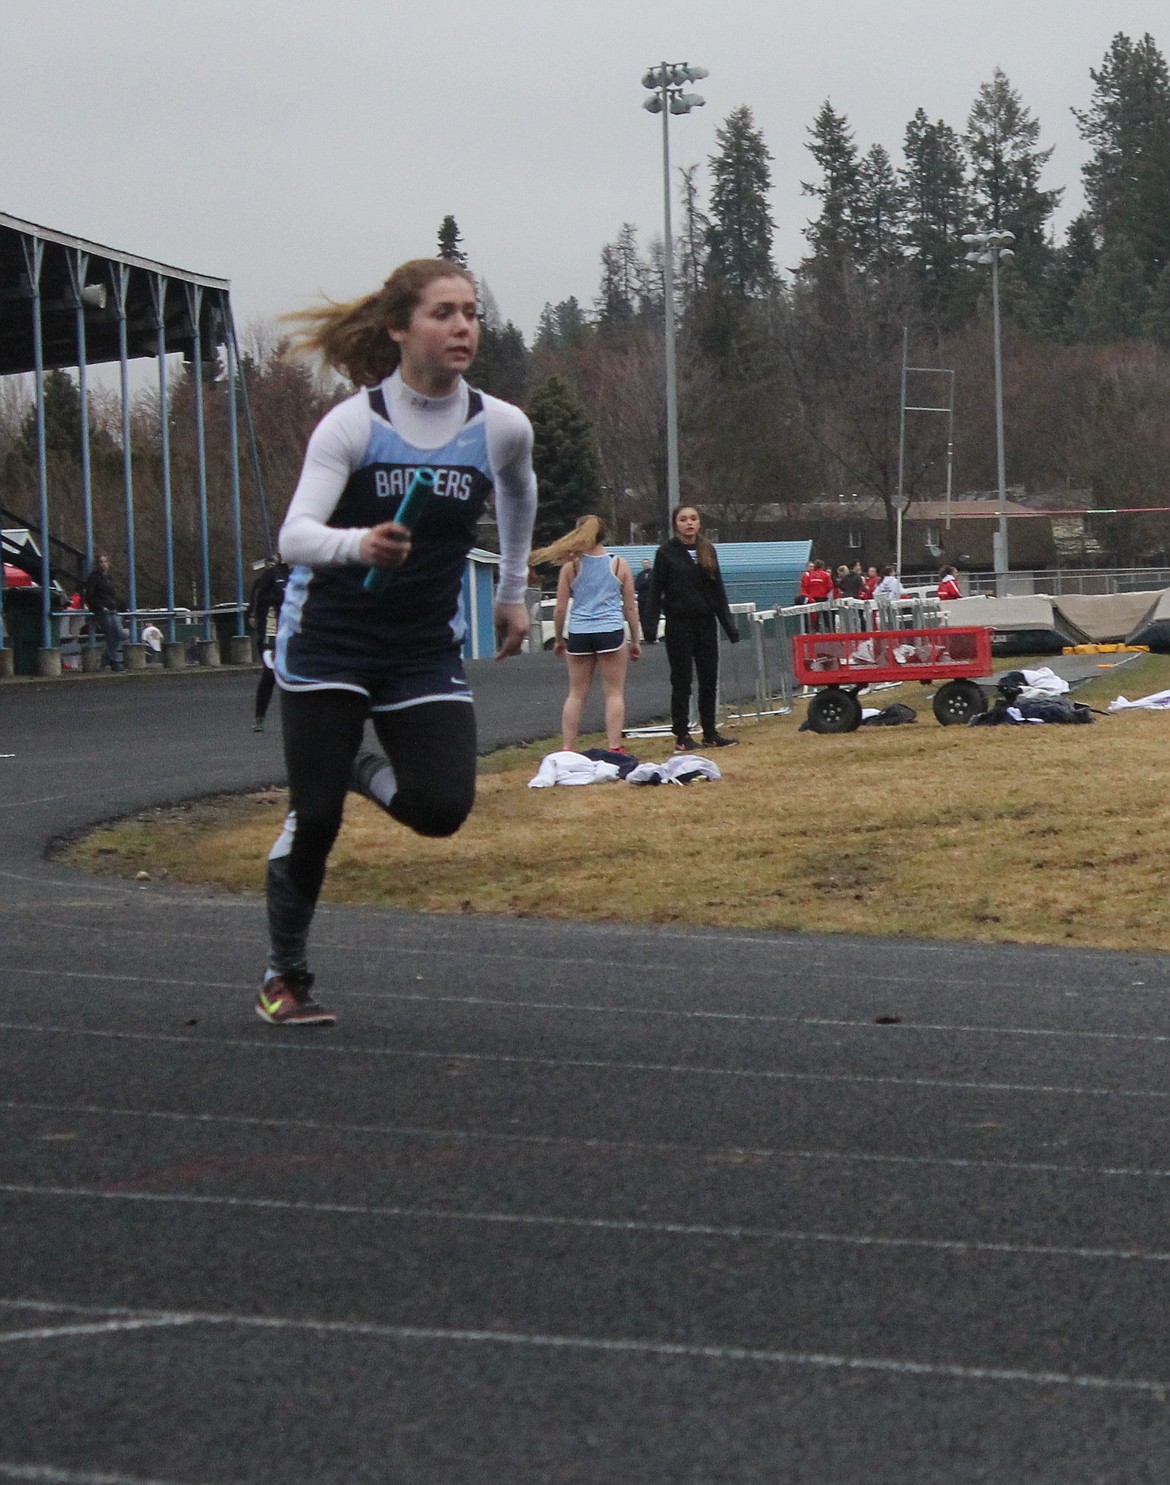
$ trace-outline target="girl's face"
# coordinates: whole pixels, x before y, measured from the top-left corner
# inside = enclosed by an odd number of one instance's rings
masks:
[[[419,391],[432,394],[451,390],[472,361],[477,351],[480,333],[475,289],[465,278],[454,275],[433,280],[425,289],[405,330],[390,328],[387,332],[400,348],[402,374],[405,381]]]
[[[692,507],[681,507],[675,512],[674,525],[676,534],[685,545],[694,545],[701,527],[701,520],[698,512]]]

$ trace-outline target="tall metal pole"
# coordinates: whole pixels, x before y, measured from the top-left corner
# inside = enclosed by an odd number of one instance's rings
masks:
[[[1001,338],[998,272],[1000,248],[993,245],[991,254],[994,342],[994,361],[997,463],[997,532],[994,566],[997,596],[1005,596],[1007,591],[1007,576],[1009,571],[1006,502],[1006,480],[1005,467]]]
[[[651,68],[642,78],[643,86],[654,95],[644,100],[643,106],[650,112],[662,114],[663,183],[664,203],[664,292],[667,473],[668,514],[671,518],[681,502],[679,471],[676,337],[671,209],[671,183],[668,116],[671,112],[686,113],[705,102],[700,95],[683,91],[682,84],[708,76],[706,68],[662,62],[657,68]]]
[[[997,529],[993,539],[993,562],[997,597],[1006,595],[1010,568],[1008,552],[1003,414],[1003,390],[999,290],[998,273],[1001,261],[1010,261],[1015,256],[1009,245],[1015,241],[1014,233],[1004,230],[993,230],[985,232],[963,234],[962,241],[972,248],[966,255],[967,262],[991,267],[992,277],[994,371],[997,455]]]
[[[679,471],[675,309],[673,273],[673,251],[671,221],[671,187],[669,141],[669,95],[667,91],[668,66],[664,61],[661,67],[662,85],[660,96],[662,103],[664,208],[665,369],[667,413],[667,463],[668,515],[671,519],[681,502]]]
[[[898,478],[896,534],[896,573],[900,579],[902,568],[902,544],[904,501],[905,444],[908,361],[908,326],[904,326],[901,377]]]

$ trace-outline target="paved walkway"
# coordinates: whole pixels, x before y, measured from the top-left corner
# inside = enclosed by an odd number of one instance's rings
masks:
[[[343,1020],[334,1032],[283,1033],[261,1025],[251,1008],[263,930],[261,899],[85,878],[41,859],[45,838],[127,808],[280,778],[277,738],[247,730],[252,676],[199,674],[0,687],[0,788],[0,1480],[138,1485],[630,1482],[806,1482],[810,1485],[1160,1481],[1170,1475],[1167,1011],[1170,977],[1160,956],[410,915],[326,907],[314,937]],[[559,676],[514,664],[476,674],[486,738],[509,715],[513,734],[544,732],[561,699]]]

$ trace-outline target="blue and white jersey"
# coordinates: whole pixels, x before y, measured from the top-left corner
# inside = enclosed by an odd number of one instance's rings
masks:
[[[614,571],[617,559],[607,552],[599,555],[582,555],[578,560],[578,572],[571,585],[572,601],[568,627],[570,634],[610,633],[624,626],[623,586]]]
[[[282,555],[293,564],[282,610],[275,659],[278,678],[287,687],[336,683],[355,672],[375,675],[379,669],[458,648],[465,632],[460,597],[466,558],[489,495],[495,487],[501,542],[501,590],[523,586],[535,491],[531,467],[531,426],[518,409],[461,384],[452,396],[436,400],[413,393],[396,374],[378,388],[356,394],[331,411],[312,434],[301,479],[279,537]],[[413,530],[410,554],[401,568],[384,574],[376,592],[365,589],[366,568],[359,560],[360,540],[371,527],[393,519],[415,471],[424,466],[435,472],[434,488]]]

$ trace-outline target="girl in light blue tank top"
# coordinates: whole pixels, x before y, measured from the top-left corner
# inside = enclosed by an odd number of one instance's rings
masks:
[[[596,673],[600,675],[604,697],[607,746],[612,751],[621,751],[625,713],[624,686],[628,661],[640,657],[640,629],[632,575],[626,562],[606,552],[604,545],[605,528],[599,516],[582,516],[571,533],[529,556],[532,567],[554,562],[560,566],[554,621],[556,654],[566,657],[570,690],[562,711],[562,747],[574,751],[580,731],[581,715]]]
[[[621,631],[623,623],[622,585],[614,570],[621,560],[603,552],[597,555],[586,554],[579,557],[576,575],[571,581],[572,605],[569,616],[569,635]]]

